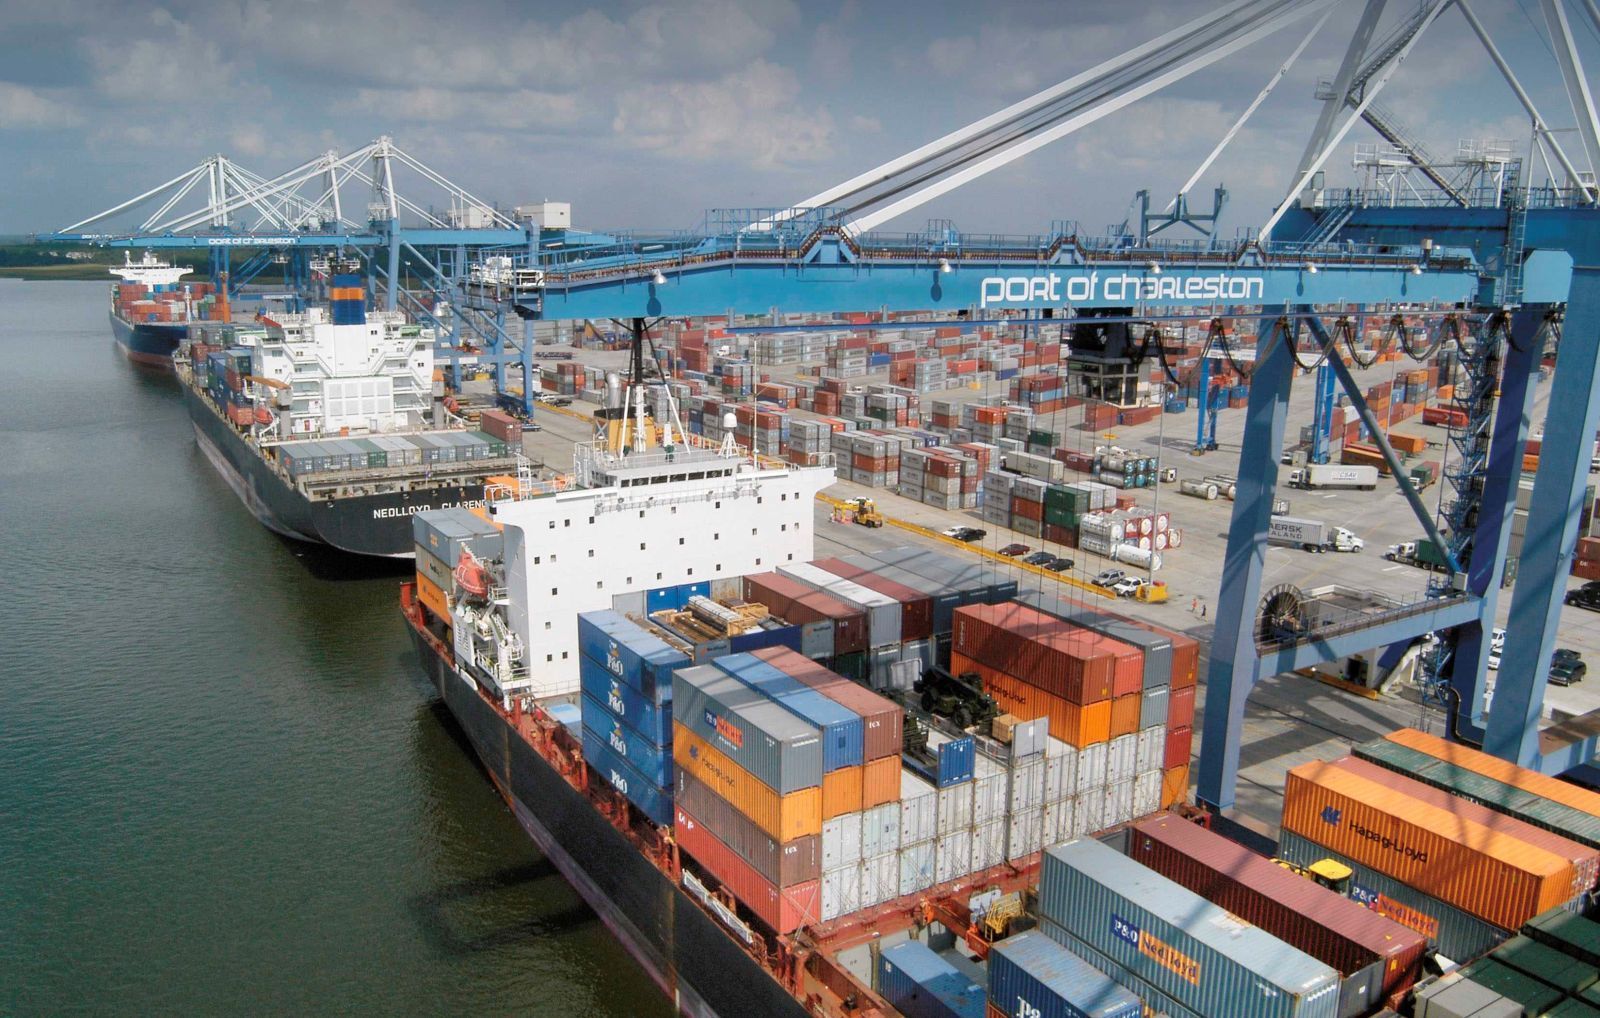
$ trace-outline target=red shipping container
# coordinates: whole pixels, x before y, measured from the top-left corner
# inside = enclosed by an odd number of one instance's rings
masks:
[[[863,719],[864,737],[864,759],[869,761],[890,756],[898,757],[903,749],[903,710],[899,705],[860,685],[842,677],[814,661],[786,647],[777,647],[755,651],[755,656],[857,714]]]
[[[1345,897],[1282,868],[1238,844],[1183,818],[1166,816],[1137,823],[1130,834],[1128,854],[1133,859],[1347,976],[1374,974],[1382,991],[1365,995],[1370,1002],[1407,989],[1418,979],[1427,938]],[[1363,973],[1376,964],[1376,971]]]
[[[932,638],[933,606],[931,597],[865,569],[851,565],[836,557],[812,562],[818,567],[897,601],[901,606],[902,641]]]
[[[1196,707],[1196,687],[1191,685],[1181,688],[1174,687],[1169,691],[1167,724],[1169,728],[1192,727],[1194,722]]]
[[[865,613],[825,593],[814,590],[775,572],[745,576],[742,594],[744,601],[764,604],[777,616],[791,623],[799,624],[831,620],[834,625],[834,653],[850,653],[867,650],[868,637]]]
[[[520,443],[522,431],[522,424],[517,418],[498,410],[485,410],[480,416],[479,429],[507,443]]]
[[[952,650],[1015,677],[1076,705],[1088,705],[1110,698],[1117,659],[1101,645],[1096,635],[1019,604],[1006,603],[997,605],[970,605],[957,608],[953,615]]]
[[[791,933],[805,925],[819,922],[821,914],[821,880],[809,881],[781,889],[764,878],[680,806],[675,807],[675,836],[681,850],[687,853],[753,913],[777,933]]]
[[[1188,727],[1169,727],[1164,754],[1164,769],[1170,769],[1189,764],[1192,756],[1192,729]]]

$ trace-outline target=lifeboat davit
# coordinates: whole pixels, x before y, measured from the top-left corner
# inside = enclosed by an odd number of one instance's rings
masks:
[[[489,581],[486,569],[467,549],[463,549],[461,557],[454,571],[454,576],[458,588],[469,594],[481,597],[488,595]]]

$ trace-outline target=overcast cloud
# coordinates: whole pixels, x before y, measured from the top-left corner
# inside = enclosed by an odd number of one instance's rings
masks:
[[[329,149],[350,150],[382,134],[468,189],[507,204],[546,198],[573,202],[575,223],[584,227],[692,228],[709,207],[763,207],[793,202],[1137,44],[1210,7],[1194,0],[957,3],[854,0],[660,0],[595,4],[266,0],[166,5],[68,1],[0,3],[0,232],[53,229],[132,196],[219,151],[261,175],[271,176]],[[1125,218],[1135,189],[1149,187],[1163,205],[1309,28],[1309,20],[895,222],[890,228],[915,229],[937,216],[973,232],[1042,232],[1056,219],[1078,219],[1092,232]],[[1527,151],[1527,121],[1457,11],[1446,11],[1384,93],[1384,102],[1439,156],[1467,137],[1505,136]],[[1317,111],[1313,83],[1333,73],[1362,4],[1346,2],[1243,134],[1195,189],[1201,206],[1220,182],[1233,194],[1225,231],[1261,221],[1283,194]],[[1553,124],[1568,126],[1573,117],[1532,0],[1477,0],[1474,5]],[[1351,148],[1376,136],[1359,124],[1328,165],[1329,182],[1352,183]],[[1568,5],[1589,70],[1600,67],[1600,40],[1576,2]],[[1393,0],[1391,19],[1414,9],[1409,0]]]

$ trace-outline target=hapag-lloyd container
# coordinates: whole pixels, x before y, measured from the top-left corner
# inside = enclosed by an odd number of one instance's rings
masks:
[[[822,737],[822,758],[824,773],[863,764],[863,722],[859,715],[776,668],[766,661],[749,654],[730,654],[712,662],[715,667],[775,700],[805,721],[819,729]]]
[[[1282,830],[1301,835],[1498,926],[1514,929],[1531,917],[1570,900],[1574,877],[1571,861],[1505,833],[1504,829],[1477,823],[1378,783],[1315,760],[1287,772]]]
[[[1234,1018],[1338,1018],[1339,977],[1331,968],[1261,930],[1244,923],[1190,891],[1093,839],[1082,838],[1045,850],[1040,879],[1040,913],[1051,925],[1095,948],[1196,1013]]]
[[[1309,866],[1321,860],[1331,859],[1353,869],[1351,899],[1387,918],[1424,936],[1440,954],[1452,960],[1463,960],[1481,955],[1509,937],[1510,931],[1497,927],[1328,848],[1286,830],[1280,833],[1278,856],[1299,866]]]
[[[1600,847],[1600,816],[1544,796],[1532,790],[1530,777],[1542,778],[1546,776],[1518,768],[1504,773],[1518,782],[1509,783],[1389,739],[1378,739],[1354,748],[1355,756],[1445,791],[1593,848]],[[1583,795],[1590,795],[1586,790],[1573,788]],[[1462,746],[1469,753],[1478,752]]]
[[[860,685],[847,680],[817,663],[787,648],[770,648],[755,652],[755,656],[816,691],[857,714],[863,721],[863,753],[865,760],[871,761],[887,757],[899,758],[903,745],[903,710],[899,705]]]
[[[1112,701],[1105,699],[1083,706],[1047,692],[1018,678],[981,664],[973,662],[958,653],[952,652],[952,669],[958,674],[975,673],[979,675],[984,691],[991,696],[1002,710],[1027,720],[1046,718],[1050,735],[1076,747],[1085,747],[1097,743],[1104,743],[1110,736]]]
[[[674,802],[702,821],[721,842],[736,853],[767,881],[781,888],[820,879],[822,872],[821,839],[816,835],[808,835],[785,842],[778,841],[687,771],[679,770],[675,776]]]
[[[1009,1018],[1140,1018],[1143,1008],[1138,996],[1038,930],[1030,930],[996,943],[990,950],[988,968],[988,1000]]]
[[[681,850],[686,853],[777,933],[789,933],[820,920],[822,908],[821,881],[812,881],[781,888],[766,880],[680,805],[675,808],[674,834]]]
[[[862,609],[867,615],[870,648],[902,644],[901,605],[896,600],[808,563],[789,563],[777,568],[780,574]]]
[[[1340,1015],[1366,1014],[1377,1008],[1387,995],[1404,990],[1417,980],[1428,941],[1424,936],[1313,882],[1292,873],[1236,843],[1187,820],[1169,815],[1142,821],[1131,832],[1126,852],[1135,860],[1324,963],[1342,974]]]
[[[1052,617],[1134,646],[1140,651],[1142,673],[1141,682],[1144,689],[1169,684],[1172,670],[1172,641],[1170,637],[1113,614],[1084,610],[1081,603],[1076,603],[1061,595],[1036,590],[1019,592],[1015,600]]]
[[[951,650],[1076,705],[1087,705],[1110,699],[1117,662],[1095,634],[1073,627],[1019,604],[964,606],[954,613]]]
[[[612,672],[603,664],[580,655],[580,687],[582,694],[600,704],[605,711],[642,735],[662,745],[671,745],[671,700],[659,706],[634,687]]]
[[[633,730],[591,697],[585,695],[581,697],[583,727],[594,734],[647,780],[661,788],[672,786],[672,762],[670,745],[664,746]]]
[[[1334,766],[1396,790],[1419,800],[1487,826],[1501,829],[1509,835],[1570,861],[1575,871],[1571,898],[1589,892],[1600,877],[1600,852],[1570,839],[1434,787],[1361,759],[1349,757],[1334,762]]]
[[[778,841],[785,842],[808,835],[820,835],[822,826],[821,787],[817,786],[782,795],[731,760],[680,723],[675,721],[673,751],[675,772],[688,772],[730,803]]]
[[[930,638],[933,632],[933,602],[930,596],[869,569],[853,565],[839,558],[816,560],[813,565],[899,602],[901,606],[901,642]]]
[[[615,611],[582,612],[578,618],[579,644],[580,655],[604,667],[658,706],[672,701],[672,672],[690,664],[689,658]]]
[[[823,772],[822,739],[820,729],[748,685],[708,664],[680,670],[674,674],[674,720],[778,793],[784,794],[821,784]]]
[[[831,621],[833,626],[833,654],[857,653],[868,649],[868,629],[865,611],[775,572],[744,576],[742,596],[745,601],[766,604],[773,613],[789,622],[800,624]]]

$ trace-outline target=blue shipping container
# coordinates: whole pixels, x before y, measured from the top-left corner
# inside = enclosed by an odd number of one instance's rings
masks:
[[[937,787],[945,788],[964,781],[972,780],[974,775],[975,757],[975,743],[970,736],[938,745]]]
[[[683,600],[680,594],[680,588],[675,586],[648,590],[646,595],[647,599],[646,606],[647,613],[652,615],[658,611],[671,610],[679,610],[683,608]]]
[[[671,702],[658,706],[613,674],[602,664],[580,655],[580,683],[583,696],[592,698],[627,725],[659,745],[671,745],[672,719]]]
[[[626,725],[601,704],[586,695],[580,700],[584,729],[600,737],[617,754],[648,780],[662,787],[671,786],[673,764],[670,746],[657,743]]]
[[[1010,1018],[1140,1018],[1143,1009],[1140,999],[1094,966],[1037,930],[1030,930],[997,943],[991,950],[988,965],[990,1002]]]
[[[606,741],[591,731],[584,729],[582,739],[584,756],[589,765],[655,823],[660,826],[669,826],[673,821],[672,795],[670,789],[655,786],[612,751]]]
[[[864,764],[864,723],[860,715],[839,703],[819,693],[764,661],[747,654],[734,654],[716,660],[716,667],[778,702],[795,715],[821,729],[823,741],[823,769],[827,772]]]
[[[546,712],[550,715],[552,719],[563,725],[575,738],[580,738],[582,711],[577,705],[568,703],[555,703],[546,708]]]
[[[579,646],[581,654],[603,665],[657,705],[671,702],[672,671],[690,664],[689,658],[615,611],[581,613],[578,618]]]
[[[757,629],[729,638],[729,648],[731,653],[746,653],[774,647],[786,647],[801,653],[802,639],[802,631],[800,626],[783,626],[769,629]]]
[[[906,941],[883,950],[880,955],[878,969],[878,991],[884,999],[908,1018],[983,1018],[986,1001],[984,990],[962,975],[957,969],[919,941]]]

